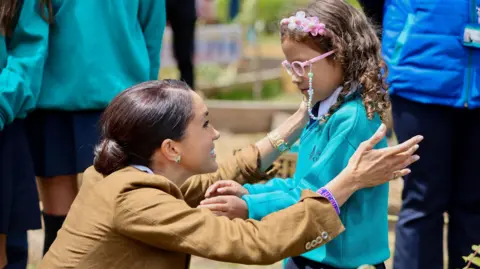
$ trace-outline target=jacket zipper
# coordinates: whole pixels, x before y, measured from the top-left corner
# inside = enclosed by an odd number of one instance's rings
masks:
[[[472,75],[472,49],[468,48],[468,63],[467,68],[468,66],[467,81],[467,85],[465,98],[464,107],[468,109],[468,104],[470,92]],[[475,23],[475,19],[476,5],[475,0],[470,0],[471,6],[471,19],[472,23]]]

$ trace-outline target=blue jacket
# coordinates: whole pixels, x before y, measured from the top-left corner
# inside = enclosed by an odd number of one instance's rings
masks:
[[[49,45],[49,53],[45,66],[43,82],[37,105],[39,109],[49,109],[74,111],[79,110],[102,109],[119,93],[134,84],[158,78],[161,44],[166,21],[165,0],[63,0],[54,2],[54,23],[50,26]]]
[[[38,12],[38,0],[24,0],[18,19],[18,23],[13,31],[12,36],[7,40],[4,36],[0,35],[0,131],[8,124],[17,118],[24,118],[28,111],[32,110],[36,104],[36,99],[40,90],[42,81],[43,67],[47,53],[48,43],[48,24],[43,20]]]
[[[480,4],[480,0],[387,0],[385,6],[383,41],[383,54],[389,68],[389,75],[390,91],[392,95],[397,95],[410,100],[427,104],[436,104],[457,107],[480,108],[480,49],[463,46],[464,27],[469,23],[478,24],[476,6]]]
[[[356,98],[345,103],[325,124],[321,125],[315,122],[307,127],[301,135],[296,171],[292,179],[273,179],[264,184],[245,185],[250,194],[242,197],[246,202],[249,210],[249,217],[258,220],[273,212],[281,210],[294,204],[299,200],[302,189],[316,190],[335,178],[347,165],[350,158],[362,142],[370,138],[379,126],[381,122],[378,116],[372,120],[368,120],[364,106],[360,98]],[[356,268],[364,264],[375,264],[383,262],[389,258],[388,233],[388,183],[374,188],[361,190],[355,193],[341,208],[340,218],[347,230],[324,246],[301,255],[306,258],[341,268]],[[388,143],[384,140],[376,147],[386,147]]]

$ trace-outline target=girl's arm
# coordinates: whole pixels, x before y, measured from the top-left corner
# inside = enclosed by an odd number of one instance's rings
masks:
[[[304,177],[299,180],[295,187],[285,191],[285,190],[268,193],[264,193],[249,195],[245,195],[241,198],[247,203],[249,218],[257,219],[261,219],[269,214],[292,205],[299,199],[302,191],[306,189],[314,191],[326,185],[339,175],[347,166],[349,161],[359,146],[362,141],[366,140],[375,133],[376,127],[373,121],[369,121],[365,116],[361,114],[363,111],[359,109],[349,109],[345,111],[339,111],[330,119],[328,123],[330,127],[325,129],[324,132],[329,132],[329,142],[323,150],[319,158]],[[379,145],[379,147],[387,147],[385,139]]]

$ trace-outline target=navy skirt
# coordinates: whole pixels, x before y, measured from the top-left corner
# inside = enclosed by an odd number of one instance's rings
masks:
[[[29,139],[34,162],[35,170],[36,175],[40,177],[51,177],[63,175],[73,175],[84,172],[84,170],[93,164],[94,152],[94,147],[100,140],[99,121],[103,111],[80,111],[70,112],[66,111],[36,110],[28,116],[27,122],[29,133]]]
[[[0,234],[22,233],[28,230],[41,229],[41,219],[38,194],[35,180],[35,176],[33,164],[23,120],[16,120],[12,123],[7,125],[0,133]]]

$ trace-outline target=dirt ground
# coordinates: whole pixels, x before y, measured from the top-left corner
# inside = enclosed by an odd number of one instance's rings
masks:
[[[264,136],[264,134],[234,134],[223,132],[221,132],[222,135],[216,144],[217,154],[219,160],[231,154],[232,150],[238,148],[248,145],[249,143],[253,143]],[[224,269],[228,268],[237,269],[258,269],[262,268],[267,269],[282,269],[282,264],[281,262],[268,266],[250,266],[217,262],[201,258],[195,257],[192,260],[192,269]],[[29,269],[34,269],[41,258],[43,242],[43,230],[37,230],[29,232],[29,238],[30,248],[29,252],[30,256],[30,264]],[[400,194],[403,184],[401,180],[397,180],[391,184],[390,201],[390,209],[391,214],[395,214],[398,211],[400,203]],[[393,250],[394,237],[393,226],[393,221],[389,232],[391,249]],[[386,262],[389,264],[388,268],[390,268],[390,261]]]

